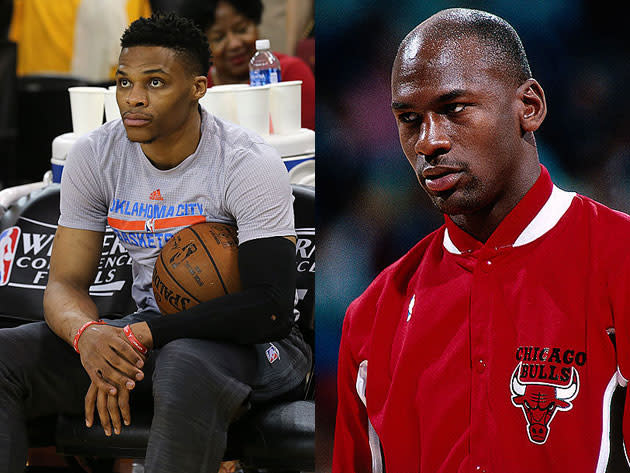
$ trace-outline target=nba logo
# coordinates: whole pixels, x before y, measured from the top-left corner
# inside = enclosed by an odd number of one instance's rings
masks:
[[[10,227],[0,233],[0,286],[4,286],[8,283],[16,251],[17,245],[21,231],[19,227]]]
[[[151,218],[151,219],[145,221],[145,231],[147,232],[154,233],[155,231],[155,218]]]
[[[266,350],[266,355],[269,362],[270,363],[272,363],[279,359],[279,352],[277,348],[272,344],[270,342],[269,346],[270,345]]]

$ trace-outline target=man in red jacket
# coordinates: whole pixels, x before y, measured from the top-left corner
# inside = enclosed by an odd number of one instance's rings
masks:
[[[628,322],[630,314],[630,217],[554,186],[546,169],[539,164],[534,134],[545,118],[547,108],[543,89],[532,76],[518,33],[505,21],[485,12],[455,8],[437,13],[414,29],[401,43],[392,70],[392,107],[398,126],[402,148],[424,190],[445,215],[445,224],[416,245],[409,253],[384,271],[349,308],[344,323],[340,353],[338,383],[339,401],[332,472],[445,472],[495,472],[499,473],[629,471],[622,430],[630,429],[630,418],[623,412],[626,386],[630,373],[630,340]]]

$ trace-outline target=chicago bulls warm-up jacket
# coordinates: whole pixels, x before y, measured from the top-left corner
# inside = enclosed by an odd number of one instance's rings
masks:
[[[418,243],[407,255],[385,270],[349,308],[344,323],[338,374],[338,404],[333,473],[445,473],[462,472],[515,473],[618,472],[629,471],[626,452],[630,435],[630,406],[624,397],[630,373],[630,217],[587,198],[555,188],[545,168],[536,183],[484,244],[459,229],[447,216],[445,225]]]

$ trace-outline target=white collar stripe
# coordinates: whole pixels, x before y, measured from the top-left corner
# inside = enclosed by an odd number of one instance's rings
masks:
[[[539,238],[553,228],[559,221],[569,208],[576,193],[563,191],[554,185],[550,197],[535,217],[519,236],[513,244],[514,247],[522,246],[531,242]]]
[[[461,253],[454,244],[450,238],[449,231],[448,233],[448,228],[446,228],[444,234],[443,244],[446,250],[451,253],[454,254],[461,254]]]
[[[568,192],[560,189],[554,185],[550,197],[538,213],[532,220],[518,237],[512,246],[517,247],[530,243],[544,235],[556,225],[569,208],[576,194],[573,192]],[[447,228],[445,229],[443,241],[443,246],[449,253],[456,254],[461,254],[461,252],[455,245],[451,239]]]

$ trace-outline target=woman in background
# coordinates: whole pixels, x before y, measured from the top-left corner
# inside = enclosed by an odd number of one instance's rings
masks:
[[[249,62],[256,51],[255,43],[258,38],[258,31],[263,9],[262,0],[212,0],[201,2],[185,2],[180,11],[180,15],[190,17],[207,35],[211,50],[213,63],[208,74],[208,86],[241,83],[249,83]],[[305,62],[297,57],[274,52],[280,63],[282,81],[302,80],[302,127],[315,129],[315,85],[313,72]]]

